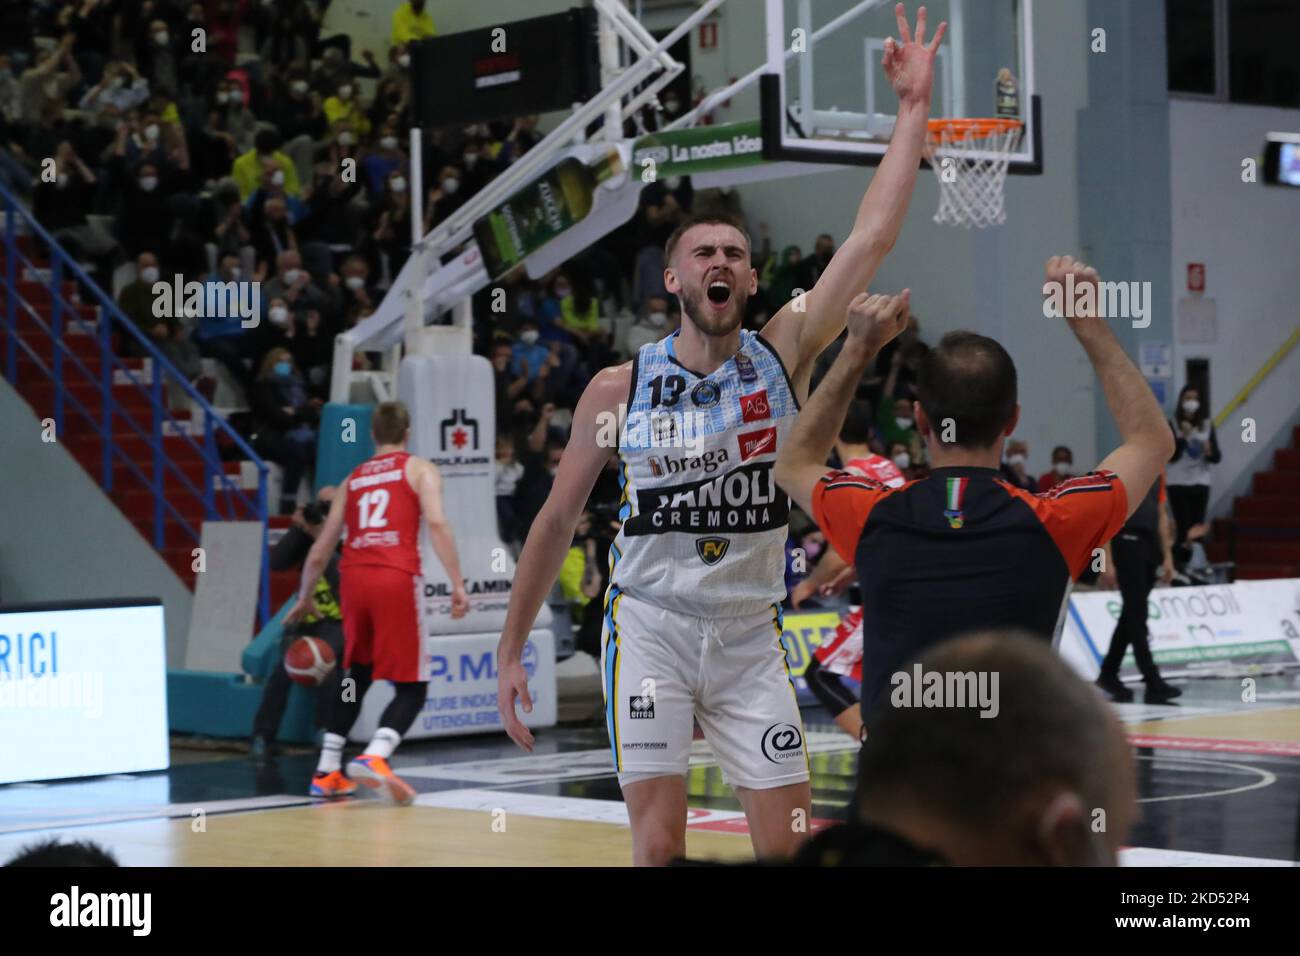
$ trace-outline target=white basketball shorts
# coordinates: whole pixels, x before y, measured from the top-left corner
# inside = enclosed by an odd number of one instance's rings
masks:
[[[781,609],[775,604],[764,612],[726,619],[699,618],[656,607],[611,587],[606,597],[602,657],[602,679],[608,731],[621,783],[662,775],[687,774],[694,723],[697,719],[729,785],[757,789],[769,789],[809,780],[805,739],[793,683],[781,640]]]

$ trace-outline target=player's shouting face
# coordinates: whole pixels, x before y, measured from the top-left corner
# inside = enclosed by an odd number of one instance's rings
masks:
[[[700,223],[684,232],[673,247],[665,272],[666,289],[680,299],[683,312],[698,329],[708,335],[723,336],[730,334],[741,324],[748,297],[757,290],[757,273],[751,266],[749,244],[744,234],[734,227],[723,223]]]

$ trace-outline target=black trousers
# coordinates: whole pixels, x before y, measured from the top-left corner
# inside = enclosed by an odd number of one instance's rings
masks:
[[[1194,525],[1203,522],[1206,517],[1210,489],[1209,485],[1167,485],[1167,492],[1176,527],[1175,543],[1181,544],[1185,543],[1188,530]]]
[[[1147,630],[1148,598],[1155,582],[1157,570],[1162,562],[1159,543],[1152,536],[1122,532],[1111,543],[1112,554],[1123,603],[1121,612],[1111,639],[1110,647],[1101,665],[1101,676],[1117,678],[1126,650],[1132,646],[1136,663],[1146,683],[1155,683],[1161,679],[1150,649]]]
[[[281,658],[265,685],[261,702],[254,719],[253,734],[271,740],[276,738],[286,706],[292,682],[283,665],[283,651],[300,636],[308,635],[319,637],[329,645],[339,663],[316,690],[316,727],[325,727],[331,712],[330,703],[341,696],[342,664],[344,637],[341,621],[324,620],[303,626],[302,633],[286,634],[281,646]]]

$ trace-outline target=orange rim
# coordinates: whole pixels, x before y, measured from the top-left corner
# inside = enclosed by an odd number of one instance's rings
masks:
[[[930,140],[933,144],[956,139],[983,139],[1010,131],[1022,129],[1024,124],[1018,120],[1003,118],[936,118],[928,121]]]

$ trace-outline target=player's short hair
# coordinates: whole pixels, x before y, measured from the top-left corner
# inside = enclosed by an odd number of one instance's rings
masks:
[[[673,253],[677,244],[686,231],[698,225],[711,225],[716,224],[729,226],[739,231],[745,240],[746,247],[752,249],[752,243],[744,223],[729,215],[717,213],[690,216],[675,229],[666,241],[664,261],[665,265],[671,265]]]
[[[404,403],[396,401],[381,402],[375,407],[372,417],[371,432],[376,444],[399,444],[404,441],[410,426],[410,414]]]
[[[112,854],[91,841],[65,842],[54,837],[25,847],[3,865],[7,867],[116,867],[120,864]]]
[[[959,330],[946,333],[935,348],[929,350],[920,361],[917,380],[917,398],[935,430],[940,430],[949,418],[955,423],[955,445],[964,448],[989,448],[996,442],[1014,415],[1017,401],[1017,373],[1013,360],[1003,347],[992,338],[971,331]]]
[[[839,440],[846,444],[867,444],[870,440],[873,420],[871,404],[864,400],[855,400],[850,404],[842,427],[839,433]]]
[[[1062,786],[1078,794],[1088,808],[1112,805],[1117,734],[1101,697],[1055,653],[1047,639],[1011,630],[995,630],[944,641],[919,657],[923,674],[962,674],[979,673],[997,674],[997,716],[984,718],[978,706],[893,707],[890,691],[883,692],[864,722],[868,730],[859,760],[859,811],[872,819],[907,807],[975,829],[1000,826],[1027,795],[1045,786]],[[912,675],[914,665],[910,662],[897,670]]]

